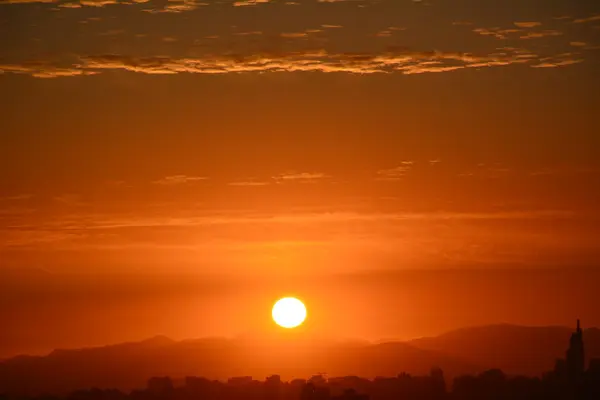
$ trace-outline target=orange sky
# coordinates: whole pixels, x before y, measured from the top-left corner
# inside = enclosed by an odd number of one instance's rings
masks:
[[[10,322],[0,334],[0,355],[142,338],[162,333],[178,338],[262,331],[272,300],[290,290],[314,304],[314,334],[336,336],[344,325],[344,335],[371,339],[417,336],[480,323],[567,324],[577,315],[599,325],[600,314],[587,305],[598,299],[590,287],[600,262],[600,138],[598,128],[600,9],[595,1],[509,1],[500,8],[489,2],[406,1],[266,2],[157,2],[0,0],[0,283],[7,293],[0,300],[0,320]]]

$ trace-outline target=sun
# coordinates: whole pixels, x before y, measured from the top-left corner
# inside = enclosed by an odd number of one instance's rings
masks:
[[[274,305],[272,309],[272,319],[280,326],[286,328],[295,328],[302,324],[306,318],[307,312],[305,305],[298,299],[293,297],[286,297],[278,300]]]

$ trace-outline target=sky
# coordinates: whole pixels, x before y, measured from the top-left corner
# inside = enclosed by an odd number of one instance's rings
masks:
[[[368,338],[409,338],[482,323],[569,324],[576,316],[600,326],[600,314],[589,305],[600,300],[590,283],[597,279],[600,256],[600,133],[598,126],[600,82],[600,2],[589,0],[410,0],[232,1],[0,0],[0,289],[0,320],[10,322],[0,336],[0,356],[138,339],[162,333],[176,338],[242,334],[267,328],[271,302],[292,292],[307,301],[315,334]]]

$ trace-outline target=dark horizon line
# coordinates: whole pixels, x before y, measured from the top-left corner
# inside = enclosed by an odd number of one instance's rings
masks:
[[[403,344],[412,345],[411,342],[426,339],[437,338],[458,332],[470,330],[497,328],[543,329],[563,329],[572,332],[572,327],[564,325],[523,325],[505,322],[481,325],[471,325],[444,331],[436,335],[419,336],[408,339],[383,338],[372,340],[361,338],[350,337],[340,338],[334,338],[323,335],[305,335],[300,340],[305,339],[315,339],[334,342],[336,344],[346,344],[358,342],[366,346],[375,346],[389,344]],[[55,348],[47,352],[34,354],[30,353],[22,353],[0,358],[0,363],[19,358],[43,358],[59,352],[80,351],[99,349],[121,346],[132,345],[138,345],[160,340],[167,342],[172,345],[179,344],[197,342],[205,340],[221,340],[233,342],[237,340],[242,341],[246,339],[259,339],[260,333],[250,334],[241,333],[234,336],[207,336],[191,338],[175,339],[163,334],[158,334],[138,340],[130,340],[97,345],[91,345],[80,347]],[[582,332],[600,330],[600,327],[592,326],[582,328]],[[297,336],[289,340],[298,340]]]

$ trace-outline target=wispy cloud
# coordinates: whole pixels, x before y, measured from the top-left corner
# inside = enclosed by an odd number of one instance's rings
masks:
[[[516,172],[509,168],[499,165],[491,165],[479,164],[477,167],[471,170],[458,173],[458,177],[466,177],[481,178],[492,179],[507,178]]]
[[[263,31],[249,31],[245,32],[236,32],[235,35],[240,36],[256,36],[264,34],[261,32]]]
[[[577,23],[585,23],[589,22],[600,21],[600,14],[598,15],[596,15],[588,17],[576,19],[572,22]]]
[[[528,172],[530,176],[555,176],[572,177],[577,175],[600,174],[600,168],[585,167],[569,166],[564,167],[552,168],[544,168]]]
[[[483,36],[491,36],[501,40],[513,39],[517,37],[520,39],[531,39],[558,36],[562,36],[564,33],[557,30],[552,30],[530,31],[530,29],[541,26],[541,23],[537,22],[516,22],[513,24],[519,28],[507,28],[505,29],[496,27],[492,28],[479,28],[473,29],[473,32]],[[526,32],[525,29],[528,29]]]
[[[36,3],[52,3],[56,1],[57,0],[0,0],[0,5],[5,4],[17,4]]]
[[[284,38],[303,38],[308,36],[308,33],[304,32],[292,32],[288,33],[281,33],[280,36]]]
[[[263,52],[245,55],[225,54],[194,58],[178,58],[162,56],[150,57],[134,57],[114,54],[91,56],[79,56],[80,62],[66,66],[60,66],[37,62],[0,65],[0,72],[27,74],[36,77],[54,77],[96,74],[108,70],[120,70],[148,74],[170,74],[189,73],[212,74],[251,72],[339,72],[360,74],[389,73],[415,74],[448,72],[469,68],[497,67],[518,64],[533,65],[546,62],[536,54],[522,50],[506,48],[503,52],[484,55],[456,52],[430,51],[415,51],[394,48],[378,53],[331,53],[324,50],[277,52]]]
[[[81,196],[82,195],[70,193],[67,193],[54,197],[54,201],[63,205],[71,207],[79,207],[88,205],[88,203],[83,200]]]
[[[520,39],[532,39],[548,37],[557,36],[562,36],[563,34],[562,32],[555,30],[545,30],[543,31],[533,32],[529,32],[524,35],[520,36]]]
[[[71,232],[67,232],[59,230],[13,230],[0,232],[0,237],[3,243],[2,247],[20,247],[36,245],[51,244],[70,242],[72,240],[84,237],[85,235],[81,233]]]
[[[532,22],[514,22],[514,25],[520,28],[532,28],[537,27],[542,25],[542,23],[540,22],[530,21]]]
[[[235,181],[233,182],[229,182],[228,185],[233,186],[245,186],[249,187],[260,186],[266,186],[270,185],[270,182],[266,181]]]
[[[18,201],[31,199],[34,196],[30,194],[18,194],[16,195],[0,197],[0,201]]]
[[[80,68],[79,66],[63,67],[58,67],[46,62],[24,62],[17,64],[0,64],[0,72],[29,75],[34,77],[41,78],[71,77],[76,76],[97,74],[98,72]]]
[[[157,180],[152,183],[160,185],[182,185],[196,182],[201,181],[208,179],[207,177],[196,176],[180,175],[175,175],[171,176],[167,176],[163,178]]]
[[[507,38],[509,34],[519,33],[523,31],[520,29],[510,28],[506,29],[496,28],[476,28],[472,31],[482,36],[491,36],[503,40]]]
[[[407,29],[405,28],[391,26],[387,28],[376,33],[375,36],[382,37],[388,37],[392,36],[395,32],[399,32],[404,31]]]
[[[103,7],[106,5],[117,4],[117,0],[80,0],[80,4],[84,6],[99,7]]]
[[[413,167],[413,161],[402,161],[399,166],[393,167],[395,168],[384,169],[377,171],[377,180],[395,181],[399,180],[407,174]]]
[[[287,172],[273,177],[274,181],[279,183],[286,182],[294,182],[309,183],[318,181],[328,177],[325,173],[305,172],[299,172],[301,173],[293,172]]]
[[[268,0],[238,0],[240,1],[235,1],[233,4],[234,7],[247,6],[254,6],[263,3],[267,3],[270,1]]]
[[[194,10],[202,6],[206,6],[210,5],[209,3],[196,0],[168,0],[167,4],[163,8],[155,9],[146,9],[142,11],[152,13],[179,13]],[[138,3],[149,1],[150,0],[137,0]]]
[[[391,213],[329,212],[314,212],[310,213],[302,212],[273,214],[257,213],[251,213],[239,215],[226,215],[215,211],[210,214],[174,217],[170,216],[136,217],[136,216],[123,217],[107,215],[87,214],[74,215],[70,217],[64,217],[34,226],[26,226],[10,230],[14,231],[81,232],[87,231],[138,228],[167,227],[191,227],[211,225],[268,224],[323,223],[342,223],[355,221],[374,222],[393,221],[426,220],[436,221],[443,220],[492,220],[562,218],[572,218],[578,216],[572,210],[531,210],[476,212],[457,212],[451,211]]]
[[[553,68],[567,66],[577,64],[583,62],[584,60],[580,58],[576,58],[576,55],[571,53],[565,53],[552,57],[548,57],[540,59],[540,63],[539,63],[531,67],[538,68]]]

